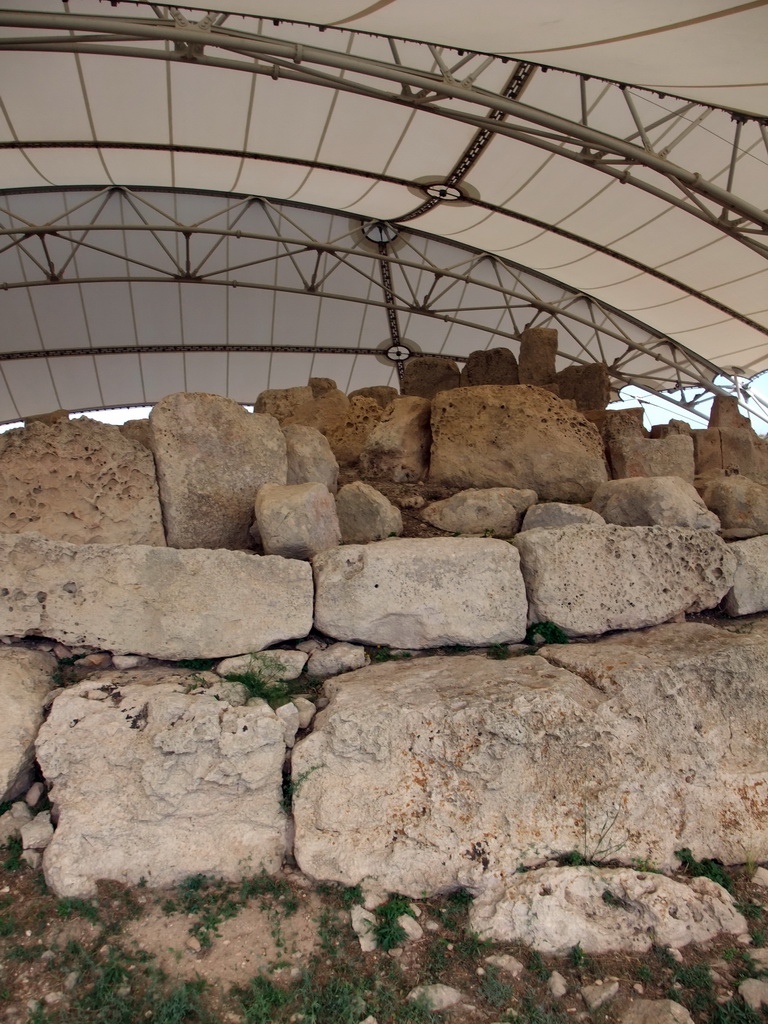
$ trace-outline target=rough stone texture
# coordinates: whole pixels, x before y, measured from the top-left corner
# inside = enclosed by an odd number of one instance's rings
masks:
[[[20,827],[23,849],[42,850],[49,845],[54,833],[49,812],[42,812]]]
[[[248,548],[252,546],[249,529],[253,520],[253,503],[258,487],[267,482],[285,484],[287,475],[286,443],[278,424],[272,416],[251,414],[233,400],[216,395],[192,393],[181,393],[166,397],[155,405],[150,415],[150,424],[167,539],[169,546],[180,548]]]
[[[763,485],[768,485],[768,441],[758,437],[752,430],[741,427],[724,427],[693,431],[696,469],[696,473],[701,476],[712,473],[739,473]]]
[[[307,668],[308,675],[317,678],[325,679],[342,673],[356,670],[364,667],[370,662],[364,647],[347,643],[337,643],[320,650],[314,651],[309,657]]]
[[[768,609],[768,535],[731,543],[728,550],[736,557],[736,567],[733,585],[726,595],[723,606],[726,613],[732,616],[743,616]]]
[[[650,429],[650,437],[653,439],[661,439],[673,434],[682,434],[693,437],[693,430],[689,423],[685,421],[679,420],[673,418],[666,424],[653,424]]]
[[[588,413],[587,418],[594,424],[601,434],[607,446],[612,442],[622,440],[638,440],[648,436],[643,426],[644,414],[642,407],[632,407],[628,409],[595,411]]]
[[[413,396],[432,400],[439,392],[460,387],[460,371],[457,363],[452,359],[441,356],[415,356],[406,361],[401,385],[401,394],[405,396]]]
[[[307,661],[308,655],[300,651],[276,649],[272,649],[259,653],[251,653],[223,660],[216,666],[215,671],[218,675],[223,677],[232,674],[240,674],[253,671],[270,681],[279,680],[291,680],[299,677]]]
[[[53,784],[51,796],[59,815],[57,830],[43,857],[47,885],[60,896],[91,896],[100,877],[136,885],[143,876],[150,887],[172,885],[197,872],[235,880],[263,869],[273,873],[279,868],[285,849],[285,815],[281,808],[281,772],[285,752],[282,723],[263,700],[243,707],[213,696],[215,691],[189,692],[184,679],[176,678],[142,685],[134,671],[128,677],[113,673],[96,676],[59,694],[39,735],[36,753],[47,780]],[[92,691],[108,699],[89,699]]]
[[[77,544],[108,543],[164,545],[165,541],[154,462],[146,448],[125,436],[117,427],[83,418],[72,420],[62,419],[48,425],[36,421],[27,427],[7,432],[0,453],[0,532],[16,533],[35,531],[51,538]]]
[[[556,375],[556,359],[558,347],[558,333],[556,329],[542,328],[526,328],[521,335],[518,372],[520,384],[544,387],[555,381]]]
[[[32,782],[32,770],[34,762],[34,740],[43,718],[43,709],[46,697],[53,686],[52,675],[56,665],[56,659],[49,654],[24,649],[0,648],[0,803],[13,800],[24,793]]]
[[[148,417],[129,420],[117,427],[123,435],[129,439],[140,444],[151,451],[151,435]]]
[[[695,471],[693,440],[689,435],[675,433],[660,439],[624,439],[609,442],[608,450],[614,478],[670,476],[677,476],[689,483],[693,483]]]
[[[362,952],[374,952],[377,948],[377,942],[374,933],[376,922],[375,915],[360,905],[354,905],[350,911],[350,919],[353,930],[358,937]]]
[[[716,476],[699,478],[696,482],[696,488],[706,507],[716,514],[720,520],[723,538],[731,539],[744,539],[768,534],[768,488],[744,476],[737,475],[729,476]]]
[[[315,482],[323,483],[331,493],[336,493],[339,467],[336,459],[325,436],[313,428],[296,424],[288,424],[283,429],[287,450],[287,484],[296,484]]]
[[[607,478],[602,443],[596,430],[583,416],[566,406],[550,393],[538,387],[483,386],[456,390],[438,396],[432,403],[432,444],[430,482],[459,489],[470,487],[508,487],[535,490],[542,500],[589,502],[596,487]]]
[[[293,415],[299,407],[313,398],[312,389],[308,386],[281,389],[269,389],[264,391],[258,396],[254,405],[254,413],[271,415],[282,425]]]
[[[580,993],[588,1010],[594,1012],[606,1005],[618,994],[619,988],[619,982],[616,980],[603,984],[595,984],[581,987]]]
[[[413,1001],[425,1000],[431,1009],[438,1012],[445,1010],[464,1000],[464,994],[459,990],[441,983],[436,983],[418,986],[408,993],[407,999]]]
[[[597,512],[579,505],[571,505],[563,503],[551,502],[533,505],[526,511],[520,531],[541,528],[554,528],[580,524],[605,525],[605,520]]]
[[[399,391],[395,388],[387,386],[371,386],[358,389],[349,393],[348,398],[351,400],[356,397],[370,398],[374,399],[382,410],[385,410],[393,401],[399,397]]]
[[[578,411],[599,410],[605,409],[611,399],[611,380],[607,365],[603,363],[591,363],[580,366],[576,365],[565,368],[556,375],[556,379],[560,398],[564,400],[568,399],[576,402]]]
[[[743,415],[740,410],[738,400],[735,396],[715,395],[712,403],[708,425],[709,428],[726,429],[741,429],[752,432],[752,428],[749,418]]]
[[[464,884],[476,893],[513,879],[519,865],[536,866],[576,848],[586,857],[649,859],[662,870],[679,864],[674,851],[687,846],[697,858],[716,857],[729,864],[745,861],[744,841],[758,862],[768,855],[768,727],[763,710],[767,696],[768,620],[751,634],[736,634],[698,623],[667,625],[590,644],[544,647],[541,655],[499,662],[473,655],[458,658],[434,657],[376,665],[325,683],[331,704],[317,715],[313,732],[294,749],[294,778],[314,767],[295,798],[297,859],[303,871],[316,878],[353,885],[365,879],[382,890],[416,897]]]
[[[341,488],[336,498],[336,507],[343,544],[356,544],[382,540],[394,534],[398,536],[403,532],[402,513],[384,495],[371,486],[360,481],[356,481]]]
[[[0,633],[46,635],[68,643],[83,644],[121,654],[144,654],[160,658],[222,657],[257,650],[287,639],[305,636],[311,628],[313,591],[310,567],[305,562],[227,551],[181,550],[143,546],[70,545],[51,541],[36,534],[12,535],[0,535]]]
[[[320,632],[340,640],[353,640],[402,648],[428,648],[454,644],[481,645],[520,641],[525,634],[526,598],[517,553],[512,546],[501,540],[473,538],[441,538],[433,539],[392,539],[365,545],[349,545],[322,553],[313,560],[315,579],[315,626]]]
[[[763,1006],[768,1006],[768,983],[764,979],[748,978],[739,984],[739,993],[750,1008],[759,1013]]]
[[[695,878],[687,885],[656,873],[643,873],[629,868],[609,869],[588,866],[545,868],[513,877],[499,890],[490,890],[471,906],[470,926],[484,937],[499,941],[520,942],[543,953],[565,955],[578,942],[585,953],[594,954],[622,951],[633,953],[647,952],[654,943],[675,948],[706,941],[723,932],[738,935],[748,932],[746,920],[735,910],[732,898],[723,888],[706,878]],[[607,890],[616,898],[608,904],[602,897]]]
[[[430,425],[431,405],[429,400],[417,397],[403,397],[397,399],[389,406],[369,436],[361,453],[360,462],[362,472],[368,477],[385,479],[395,482],[415,482],[423,479],[428,472],[430,448],[432,438]]]
[[[636,999],[627,1007],[621,1017],[621,1024],[694,1024],[693,1018],[684,1006],[674,1000],[658,1000]]]
[[[310,377],[308,381],[308,385],[312,393],[313,398],[319,398],[330,392],[339,390],[337,383],[334,379],[325,377]]]
[[[339,545],[341,536],[334,497],[323,483],[306,483],[281,486],[273,484],[266,484],[260,488],[255,500],[255,516],[265,555],[273,554],[295,559],[309,559],[320,552]]]
[[[50,412],[38,414],[27,417],[24,421],[25,427],[33,423],[40,423],[49,425],[57,423],[64,420],[68,420],[70,415],[68,410],[61,408]]]
[[[496,385],[517,385],[519,381],[517,360],[514,355],[509,349],[502,347],[480,350],[471,353],[461,371],[460,386],[465,387],[491,384]]]
[[[0,846],[6,846],[9,840],[13,838],[20,837],[22,826],[32,818],[32,812],[28,806],[22,801],[16,801],[11,806],[0,818]]]
[[[529,622],[554,622],[570,636],[589,636],[620,629],[639,629],[666,621],[685,612],[695,612],[716,606],[734,582],[735,559],[721,539],[708,530],[691,530],[669,527],[574,526],[553,530],[530,530],[517,535],[513,543],[518,548],[529,601]]]
[[[426,522],[449,533],[480,534],[487,532],[499,538],[509,538],[518,533],[524,512],[537,501],[536,491],[505,488],[488,488],[461,491],[447,499],[435,503],[423,510],[422,517]]]
[[[335,457],[340,465],[351,465],[357,461],[370,433],[381,418],[382,411],[375,399],[368,397],[357,397],[349,399],[339,389],[330,389],[298,407],[286,423],[294,423],[312,427],[320,431],[327,439]]]
[[[720,530],[720,522],[717,516],[710,512],[692,485],[676,476],[638,477],[608,481],[598,487],[590,505],[608,523],[623,526],[675,526],[694,529]]]

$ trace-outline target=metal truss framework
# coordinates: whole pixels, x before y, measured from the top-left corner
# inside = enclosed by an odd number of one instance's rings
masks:
[[[689,411],[723,389],[713,384],[721,369],[671,339],[594,298],[570,291],[556,281],[505,260],[438,240],[442,252],[451,258],[437,266],[428,236],[402,227],[397,246],[367,243],[360,226],[332,243],[313,236],[300,224],[300,208],[251,197],[211,196],[204,220],[185,224],[159,205],[164,192],[110,188],[83,194],[84,190],[62,193],[70,198],[57,217],[49,217],[45,224],[32,224],[10,208],[7,198],[0,197],[0,260],[15,251],[21,270],[17,279],[0,281],[0,290],[58,288],[104,282],[175,284],[266,290],[363,304],[383,310],[387,317],[423,317],[482,332],[488,347],[516,342],[526,327],[549,325],[559,329],[561,357],[575,365],[606,362],[617,390],[641,377],[646,391],[678,391],[667,399]],[[132,352],[183,351],[184,347],[122,347],[19,350],[0,353],[0,361]],[[206,345],[207,351],[319,351],[381,356],[385,347],[227,345]],[[226,260],[226,239],[253,244],[252,258],[231,263]],[[103,258],[104,276],[82,275],[77,258],[93,252]],[[242,227],[247,214],[255,207],[264,212],[269,231],[254,232]],[[335,288],[334,272],[343,267],[360,282],[359,290]],[[143,259],[133,255],[125,237],[141,235]],[[262,274],[266,266],[282,265],[281,277]],[[418,347],[399,337],[397,342],[418,358]],[[132,210],[131,224],[120,209],[123,202]],[[464,297],[469,287],[474,297],[469,307]],[[442,352],[462,362],[466,354]],[[682,396],[692,388],[702,389],[692,398]],[[285,234],[284,223],[292,223],[293,237]],[[255,272],[271,281],[252,279]],[[80,200],[70,206],[73,194]]]

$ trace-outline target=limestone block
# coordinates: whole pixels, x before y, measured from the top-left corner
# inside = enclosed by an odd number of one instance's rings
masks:
[[[344,643],[330,644],[327,648],[315,651],[310,655],[306,673],[314,678],[325,679],[346,672],[357,670],[369,663],[369,659],[363,646]]]
[[[293,415],[300,406],[311,400],[313,396],[312,389],[306,386],[281,389],[269,389],[260,393],[254,405],[254,413],[271,415],[282,425]]]
[[[357,461],[369,435],[381,417],[382,411],[374,398],[359,396],[349,399],[337,388],[325,392],[298,407],[286,423],[294,423],[312,427],[320,431],[327,439],[335,457],[340,465],[351,465]]]
[[[28,426],[33,423],[40,423],[48,425],[54,424],[69,419],[69,411],[61,408],[50,412],[37,414],[27,417],[24,421],[24,425]]]
[[[608,481],[598,487],[591,502],[591,508],[600,514],[607,523],[623,526],[675,526],[694,529],[720,530],[720,522],[717,516],[710,512],[692,485],[676,476],[636,477]]]
[[[614,410],[592,411],[586,415],[590,422],[594,423],[607,445],[612,441],[617,441],[622,439],[631,440],[638,440],[648,436],[643,426],[644,414],[642,407],[631,407],[626,409]]]
[[[150,415],[150,425],[168,545],[178,548],[249,548],[252,544],[249,531],[253,518],[253,501],[260,486],[267,482],[285,484],[287,474],[286,443],[277,421],[272,416],[251,414],[236,402],[218,395],[181,393],[166,397],[155,405]]]
[[[360,457],[361,470],[366,476],[398,482],[415,482],[423,479],[428,472],[430,447],[432,438],[430,425],[431,403],[426,399],[413,396],[398,398],[387,408],[367,439]]]
[[[695,476],[702,476],[715,473],[721,473],[723,469],[722,453],[719,430],[713,429],[692,430],[692,437],[694,444]]]
[[[143,546],[71,545],[54,542],[35,534],[1,535],[0,540],[0,633],[45,635],[71,644],[83,644],[121,654],[140,654],[170,659],[223,657],[263,648],[281,641],[307,635],[312,625],[312,581],[310,567],[301,561],[229,551],[183,550]]]
[[[382,410],[386,410],[392,402],[399,397],[399,391],[395,388],[387,386],[371,386],[358,389],[349,393],[348,398],[351,400],[356,397],[373,398]]]
[[[732,616],[739,616],[751,614],[768,609],[768,535],[731,543],[728,550],[736,557],[736,567],[733,585],[726,595],[723,606],[726,613]]]
[[[266,484],[259,489],[255,504],[255,517],[265,554],[281,555],[287,558],[309,559],[320,552],[338,545],[342,541],[334,498],[323,483],[307,483],[282,486],[274,484]]]
[[[59,815],[55,836],[45,852],[43,864],[48,886],[60,896],[81,897],[94,895],[96,879],[104,878],[135,885],[143,878],[150,887],[172,885],[197,872],[236,881],[263,868],[272,873],[279,868],[285,849],[285,816],[281,806],[281,775],[285,749],[282,723],[264,701],[238,707],[205,691],[190,693],[181,678],[147,685],[136,682],[115,684],[110,673],[64,690],[56,699],[38,738],[37,753]],[[108,691],[108,700],[88,700],[89,691],[99,684]]]
[[[46,696],[53,687],[52,675],[56,666],[56,660],[51,654],[19,648],[0,648],[0,803],[13,800],[25,792],[31,783],[34,760],[34,741],[42,720]]]
[[[250,653],[222,660],[214,669],[217,674],[224,677],[231,674],[242,674],[250,671],[255,672],[268,681],[291,680],[299,677],[307,661],[308,654],[297,650],[284,650],[278,648],[256,653]]]
[[[603,363],[591,363],[583,365],[575,365],[567,367],[556,375],[560,399],[575,401],[578,411],[605,409],[611,399],[611,380],[607,365]]]
[[[458,365],[454,360],[441,356],[415,356],[406,361],[401,385],[401,394],[405,396],[415,396],[431,400],[439,392],[455,388],[460,385],[460,373]]]
[[[749,418],[741,413],[738,400],[735,396],[715,395],[712,403],[708,425],[709,428],[740,429],[753,432]]]
[[[336,381],[330,378],[324,377],[310,377],[308,381],[308,385],[312,393],[313,398],[319,398],[331,391],[338,391],[338,386]]]
[[[689,423],[685,421],[672,418],[667,424],[655,424],[650,427],[650,437],[653,439],[661,439],[673,434],[683,434],[693,437],[693,430]]]
[[[461,371],[460,386],[465,387],[490,384],[497,385],[517,385],[519,382],[517,361],[514,355],[509,349],[501,347],[484,350],[479,350],[471,353]]]
[[[525,634],[527,605],[516,549],[502,540],[473,538],[438,538],[434,539],[392,539],[365,545],[350,545],[324,552],[313,560],[316,587],[315,624],[319,631],[336,639],[417,649],[459,644],[478,646],[519,641]]]
[[[487,488],[461,491],[447,499],[434,503],[422,511],[422,517],[426,522],[450,533],[492,535],[501,538],[510,538],[519,531],[524,512],[537,501],[536,492],[531,490],[518,490],[510,488]]]
[[[535,490],[542,500],[582,502],[590,500],[595,489],[607,476],[601,440],[596,430],[585,418],[547,391],[537,387],[489,386],[463,388],[439,395],[432,403],[432,447],[429,479],[431,483],[458,489],[477,487],[507,487]]]
[[[713,475],[696,480],[696,488],[704,503],[720,519],[722,534],[726,539],[744,539],[768,534],[768,487],[763,486],[745,476],[735,475],[731,476]]]
[[[546,502],[530,506],[524,516],[520,531],[541,528],[554,528],[580,524],[605,525],[605,520],[596,512],[589,508],[577,505],[553,502]]]
[[[627,868],[609,869],[592,866],[545,868],[515,876],[496,892],[487,892],[470,910],[470,926],[483,937],[521,943],[546,954],[566,955],[576,943],[589,955],[615,952],[644,953],[655,943],[677,949],[692,943],[703,943],[724,932],[736,936],[748,933],[748,926],[727,891],[707,878],[695,878],[687,885],[656,873],[646,873]],[[608,892],[614,899],[606,901],[603,893]]]
[[[392,535],[399,536],[403,530],[402,513],[384,495],[371,486],[360,481],[356,481],[341,488],[336,499],[336,506],[343,544],[356,544],[382,540]]]
[[[664,438],[610,441],[608,450],[614,478],[670,476],[677,476],[689,483],[693,483],[695,469],[694,460],[694,448],[692,438],[684,434],[670,434]]]
[[[140,444],[151,451],[151,437],[148,417],[129,420],[117,427],[125,437]]]
[[[32,818],[32,812],[27,804],[23,801],[15,801],[4,814],[0,815],[0,846],[6,846],[12,838],[20,837],[22,826]]]
[[[545,387],[556,380],[556,359],[558,347],[558,333],[556,329],[542,328],[526,328],[521,335],[518,372],[520,384],[541,387]]]
[[[574,526],[553,530],[530,530],[517,535],[513,542],[519,550],[529,601],[529,622],[553,621],[571,636],[589,636],[619,629],[639,629],[666,621],[680,614],[715,607],[734,582],[735,559],[721,539],[710,531],[664,527]]]
[[[287,484],[299,484],[313,482],[323,483],[331,493],[336,493],[339,467],[336,459],[325,436],[313,428],[296,424],[288,424],[282,428],[287,448]]]
[[[694,1024],[693,1019],[687,1009],[681,1004],[673,1000],[661,1000],[635,999],[625,1010],[620,1019],[621,1024]]]
[[[715,857],[727,864],[744,862],[744,837],[758,862],[768,856],[768,749],[766,720],[768,628],[741,635],[695,622],[609,637],[592,644],[549,646],[532,656],[498,662],[474,655],[454,658],[436,656],[378,664],[326,682],[330,704],[316,716],[313,732],[295,746],[293,778],[305,776],[294,802],[297,859],[302,870],[313,878],[353,885],[371,878],[380,890],[417,897],[464,885],[480,896],[510,882],[519,866],[536,867],[575,848],[586,857],[651,860],[661,870],[677,867],[676,850],[688,846],[696,858]],[[611,909],[599,899],[600,912]]]
[[[32,530],[51,538],[77,544],[96,543],[150,544],[161,546],[165,544],[157,482],[152,456],[144,446],[124,436],[117,427],[83,418],[70,420],[62,419],[50,424],[35,422],[25,428],[7,432],[0,453],[0,532],[18,533]]]

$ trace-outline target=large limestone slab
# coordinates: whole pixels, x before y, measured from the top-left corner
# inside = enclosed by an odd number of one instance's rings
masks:
[[[541,501],[589,502],[596,487],[607,479],[602,442],[596,429],[579,413],[549,392],[537,387],[488,385],[455,390],[437,395],[432,404],[432,447],[429,480],[433,483],[458,489],[477,487],[506,487],[535,490]]]
[[[38,737],[37,754],[59,816],[57,830],[45,852],[43,865],[48,885],[60,896],[91,896],[100,877],[136,885],[143,877],[149,886],[171,886],[190,874],[203,873],[235,880],[263,869],[272,872],[279,868],[285,849],[285,815],[281,808],[281,772],[285,752],[282,723],[263,700],[246,707],[225,691],[189,691],[195,680],[173,676],[165,683],[151,672],[145,685],[137,679],[141,672],[98,675],[59,694]]]
[[[54,539],[78,544],[99,543],[164,545],[165,541],[155,469],[151,453],[141,444],[126,436],[118,427],[82,418],[71,420],[64,418],[51,423],[35,422],[22,429],[9,431],[0,450],[0,532],[37,532]]]
[[[216,548],[247,549],[253,545],[249,532],[253,519],[253,503],[258,488],[265,483],[285,484],[287,477],[286,441],[276,419],[270,415],[251,414],[233,400],[215,394],[181,393],[166,397],[155,405],[150,415],[150,425],[168,545],[178,548]]]
[[[545,647],[544,654],[498,662],[477,656],[426,658],[375,665],[325,683],[331,704],[317,716],[314,731],[294,748],[293,773],[304,780],[295,797],[296,853],[301,869],[316,878],[401,892],[414,897],[464,884],[477,894],[510,882],[519,866],[535,867],[568,852],[631,864],[634,858],[649,859],[661,870],[677,866],[676,850],[688,846],[697,858],[716,857],[730,864],[744,861],[746,845],[758,862],[768,855],[768,681],[763,667],[768,653],[768,634],[740,635],[696,623],[663,626],[583,645]]]
[[[693,437],[682,433],[670,433],[665,437],[657,439],[625,439],[609,442],[609,455],[613,470],[613,475],[618,478],[635,477],[660,477],[677,476],[689,483],[693,484],[695,469]]]
[[[306,636],[312,624],[312,578],[309,564],[278,557],[227,551],[181,550],[143,546],[70,545],[48,540],[37,534],[0,535],[0,634],[41,634],[69,643],[90,645],[119,654],[143,654],[161,658],[223,657],[258,650],[285,639]]]
[[[761,536],[730,544],[729,551],[736,557],[736,567],[733,585],[726,595],[724,601],[724,609],[729,616],[741,616],[755,613],[768,609],[768,536]]]
[[[636,477],[607,481],[596,490],[591,503],[591,508],[602,516],[605,521],[614,525],[631,526],[676,526],[697,529],[720,530],[720,519],[709,511],[692,484],[677,476],[659,476],[655,477]]]
[[[32,769],[34,761],[34,741],[43,718],[43,706],[46,696],[53,685],[52,677],[56,662],[52,655],[32,650],[4,648],[0,650],[0,803],[13,800],[25,792],[32,780]]]
[[[381,417],[382,410],[375,398],[358,395],[350,399],[341,391],[334,387],[321,388],[316,387],[313,392],[313,398],[296,408],[292,416],[287,419],[286,423],[309,426],[321,432],[326,438],[339,465],[350,465],[356,462],[371,432]]]
[[[668,527],[635,527],[576,525],[555,529],[523,531],[513,540],[521,555],[521,564],[528,594],[530,623],[552,621],[572,636],[588,636],[621,629],[639,629],[664,622],[683,613],[715,607],[733,584],[736,560],[722,540],[710,531]]]
[[[336,639],[411,648],[428,648],[454,644],[479,645],[520,641],[525,634],[527,605],[517,554],[512,546],[500,540],[473,538],[438,538],[434,539],[391,539],[364,545],[350,545],[318,555],[313,561],[315,580],[315,625],[318,630]]]
[[[601,954],[619,951],[645,953],[654,945],[676,948],[707,942],[723,933],[735,936],[749,935],[746,919],[736,910],[730,893],[706,877],[692,879],[688,884],[651,872],[643,872],[626,868],[612,869],[585,866],[542,869],[513,877],[502,891],[475,902],[469,911],[472,929],[494,941],[519,942],[538,951],[554,955],[567,955],[576,944],[587,954]]]
[[[360,455],[361,470],[366,476],[400,482],[414,482],[423,479],[428,471],[431,440],[430,418],[431,404],[429,400],[415,396],[404,396],[393,401],[383,413],[379,422],[370,433]]]

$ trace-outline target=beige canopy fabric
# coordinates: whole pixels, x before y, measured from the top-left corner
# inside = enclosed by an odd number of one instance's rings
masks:
[[[629,382],[694,403],[729,376],[742,380],[768,369],[768,2],[565,0],[478,0],[472,5],[451,0],[271,0],[220,0],[216,10],[93,0],[0,0],[0,423],[59,407],[73,410],[150,403],[175,390],[209,391],[251,403],[262,389],[303,384],[310,375],[334,377],[344,389],[396,383],[405,359],[432,352],[464,359],[474,350],[503,345],[517,351],[520,332],[528,325],[558,328],[561,366],[606,361],[617,391]]]

